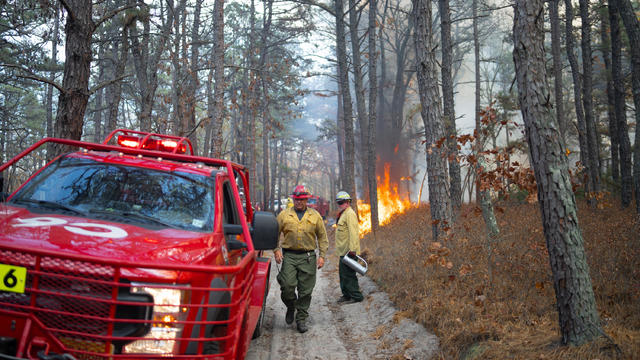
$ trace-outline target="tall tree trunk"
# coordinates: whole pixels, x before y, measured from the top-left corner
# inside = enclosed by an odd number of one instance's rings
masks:
[[[580,161],[583,167],[588,168],[588,151],[587,133],[584,113],[582,101],[582,82],[577,58],[574,52],[575,40],[573,30],[574,8],[573,10],[572,0],[565,0],[566,18],[565,36],[567,57],[570,64],[573,81],[574,99],[574,104],[576,112],[576,117],[580,154]],[[590,188],[588,180],[583,180],[586,193]],[[583,175],[586,177],[590,176],[586,169]]]
[[[349,0],[349,26],[352,54],[354,84],[356,99],[357,117],[360,130],[360,149],[362,169],[364,170],[362,175],[363,181],[363,198],[370,203],[368,182],[370,181],[366,167],[369,144],[367,114],[363,82],[362,67],[360,44],[359,34],[358,36],[359,15],[357,11],[357,5],[355,0]]]
[[[442,123],[442,115],[440,105],[440,97],[438,88],[436,62],[432,37],[432,14],[429,0],[412,0],[413,6],[413,15],[415,30],[414,38],[416,57],[416,68],[421,108],[421,113],[425,129],[426,149],[430,209],[432,221],[432,233],[434,242],[446,236],[446,229],[450,226],[451,214],[451,209],[446,166],[446,150],[443,146],[438,147],[435,143],[444,137],[444,127]]]
[[[186,0],[179,0],[178,6],[175,10],[174,32],[173,47],[171,55],[172,71],[171,70],[172,84],[172,109],[171,116],[172,132],[177,135],[183,135],[182,120],[185,116],[184,105],[184,99],[183,94],[184,88],[182,79],[184,70],[179,58],[185,58],[184,54],[181,54],[181,41],[185,35],[183,31],[182,23],[186,21],[185,6],[186,8]]]
[[[211,153],[213,157],[222,158],[222,153],[224,114],[224,55],[225,51],[224,40],[224,0],[216,0],[214,3],[214,23],[213,36],[214,40],[213,49],[214,82],[213,107],[210,118],[212,131],[211,132]]]
[[[255,139],[256,139],[256,110],[254,102],[257,98],[256,86],[256,75],[255,70],[251,70],[248,75],[247,102],[247,108],[246,110],[249,114],[247,121],[247,129],[245,130],[247,141],[248,149],[247,149],[249,161],[248,162],[250,171],[256,180],[258,179],[257,174],[257,159]],[[256,23],[256,19],[255,0],[251,0],[250,11],[250,23],[248,51],[247,55],[249,67],[251,69],[256,69],[258,65],[255,60],[254,52],[257,48]]]
[[[190,58],[190,64],[188,82],[188,88],[186,116],[184,117],[185,123],[184,128],[185,134],[191,142],[194,148],[194,153],[198,154],[198,140],[196,132],[196,99],[199,85],[198,71],[200,67],[199,59],[200,39],[199,31],[200,25],[200,18],[203,0],[196,0],[191,31],[191,43],[189,46],[191,51]]]
[[[593,88],[592,56],[591,39],[591,21],[589,13],[589,0],[580,0],[581,28],[582,37],[581,42],[583,69],[583,80],[582,84],[583,94],[583,102],[586,127],[588,156],[587,157],[590,188],[589,201],[593,206],[597,205],[597,200],[596,196],[600,189],[599,152],[597,135],[595,123],[592,94]]]
[[[441,20],[441,36],[442,58],[441,70],[443,97],[443,119],[445,126],[446,143],[448,154],[447,153],[449,168],[450,192],[453,214],[455,218],[460,209],[462,203],[461,182],[460,166],[458,160],[458,149],[454,102],[454,94],[452,72],[452,54],[453,46],[451,38],[451,24],[449,0],[439,0],[439,9]]]
[[[614,46],[612,43],[613,39],[609,35],[611,30],[613,30],[610,26],[610,10],[608,11],[601,11],[601,43],[602,56],[605,67],[607,84],[606,90],[607,98],[607,107],[608,125],[610,141],[611,165],[611,175],[614,182],[618,183],[620,175],[619,170],[619,145],[617,127],[616,129],[617,122],[615,110],[615,89],[613,81],[613,70],[611,62],[611,53],[609,50]],[[600,0],[600,6],[604,9],[604,0]],[[619,31],[617,40],[619,42]],[[616,46],[619,48],[619,44]]]
[[[130,25],[134,19],[132,18],[125,21],[122,26],[120,41],[113,44],[112,57],[114,62],[112,78],[115,82],[107,88],[108,107],[107,120],[107,132],[111,132],[117,128],[117,124],[118,112],[122,96],[122,80],[115,80],[125,72],[129,49],[128,33]]]
[[[262,163],[262,174],[263,196],[263,203],[265,207],[269,207],[268,206],[271,194],[270,181],[269,175],[270,177],[269,165],[270,161],[269,146],[269,118],[268,114],[263,114],[262,121],[262,153],[263,158]]]
[[[262,176],[263,182],[263,203],[267,206],[270,197],[269,174],[269,149],[268,142],[271,125],[271,121],[269,113],[269,99],[266,81],[267,83],[265,72],[269,64],[270,55],[267,44],[271,29],[272,18],[273,0],[268,0],[263,3],[263,23],[261,35],[260,61],[258,69],[260,69],[259,80],[261,94],[260,99],[260,113],[262,117],[263,159],[263,172]]]
[[[83,127],[83,120],[88,101],[89,93],[88,86],[90,74],[90,66],[92,58],[91,45],[91,40],[95,27],[92,17],[92,0],[68,0],[62,3],[64,8],[67,12],[65,28],[65,59],[62,91],[59,96],[54,132],[55,137],[77,140],[81,139]],[[64,147],[57,145],[53,147],[54,156],[64,151]]]
[[[583,245],[583,239],[578,223],[575,200],[570,182],[568,160],[562,147],[561,137],[548,100],[550,96],[545,75],[544,33],[543,0],[515,0],[513,33],[514,47],[513,53],[520,104],[536,180],[543,225],[551,267],[553,273],[560,327],[563,344],[582,344],[598,337],[601,331],[594,295]]]
[[[344,152],[345,139],[344,132],[344,112],[343,99],[341,95],[342,92],[339,80],[337,86],[338,90],[336,116],[337,124],[336,123],[337,136],[338,167],[339,171],[338,176],[338,180],[337,185],[339,189],[345,189],[344,180],[345,169]],[[336,66],[336,70],[339,74],[339,70]],[[340,76],[337,73],[336,76]]]
[[[376,167],[376,129],[377,119],[376,115],[377,109],[377,98],[378,94],[377,87],[377,61],[376,38],[376,28],[377,4],[376,0],[369,0],[368,37],[369,56],[368,63],[369,85],[369,109],[368,134],[367,171],[367,175],[368,179],[372,230],[375,234],[379,226]]]
[[[207,101],[207,118],[205,135],[203,147],[203,156],[212,156],[212,135],[214,123],[213,109],[214,107],[213,84],[213,76],[214,70],[211,64],[214,62],[211,60],[209,61],[210,69],[208,73],[205,88],[206,97]],[[213,49],[210,55],[212,59],[213,56]],[[232,129],[232,134],[235,134],[235,133]],[[215,23],[213,26],[216,27]],[[232,136],[235,138],[236,136]]]
[[[53,85],[48,83],[47,87],[46,100],[46,131],[47,137],[53,137]],[[51,55],[51,61],[52,65],[57,65],[57,56],[58,52],[57,49],[59,33],[59,26],[60,22],[59,9],[57,6],[54,15],[54,30],[52,36],[51,44],[52,48]],[[55,80],[55,76],[56,70],[51,70],[49,79],[53,82]]]
[[[158,85],[157,77],[159,72],[157,71],[160,61],[161,56],[166,48],[167,43],[174,20],[174,14],[175,10],[173,0],[166,0],[167,5],[162,12],[166,12],[166,18],[162,18],[162,25],[159,36],[153,40],[155,47],[151,53],[150,48],[151,42],[150,17],[145,17],[139,20],[143,21],[143,27],[142,42],[138,38],[138,30],[136,26],[131,26],[131,32],[132,52],[136,75],[138,89],[140,96],[140,112],[139,114],[140,130],[147,132],[152,132],[152,113],[155,100],[155,95]]]
[[[389,0],[385,0],[383,11],[380,23],[381,24],[381,28],[379,36],[380,62],[380,80],[378,88],[378,106],[376,130],[377,133],[388,134],[386,130],[387,122],[387,104],[385,96],[385,88],[387,84],[387,62],[386,51],[383,40],[385,32],[384,29],[384,25],[387,18],[387,13],[389,10]],[[383,143],[378,145],[378,151],[382,157],[382,153],[386,152],[385,143]]]
[[[104,88],[100,88],[95,94],[94,99],[94,112],[93,116],[94,126],[94,131],[93,140],[97,143],[102,141],[103,116],[104,92],[105,94]],[[100,43],[98,46],[98,59],[105,59],[105,41],[100,41]],[[98,75],[97,82],[102,84],[105,80],[105,66],[99,66]]]
[[[617,2],[620,15],[623,21],[629,39],[631,56],[632,76],[632,88],[635,111],[635,120],[636,125],[635,132],[633,162],[633,179],[635,192],[636,208],[638,214],[640,214],[640,120],[640,22],[636,16],[630,0],[611,0]]]
[[[345,143],[344,155],[345,159],[345,170],[343,184],[345,189],[351,196],[353,200],[353,204],[357,207],[357,197],[355,184],[354,149],[353,111],[348,76],[348,66],[346,52],[346,48],[344,18],[344,8],[342,0],[335,0],[336,32],[338,69],[340,88],[343,101],[343,116]]]
[[[561,55],[560,23],[558,11],[559,0],[549,0],[549,14],[551,29],[551,44],[553,64],[554,82],[554,88],[556,116],[562,138],[564,144],[566,144],[566,118],[564,113],[562,68],[563,67]]]
[[[625,82],[622,70],[622,59],[620,25],[620,17],[619,13],[618,0],[609,1],[609,10],[611,34],[612,68],[612,74],[615,91],[615,111],[617,138],[619,145],[621,184],[621,203],[623,208],[627,207],[631,204],[633,189],[633,181],[631,165],[631,150],[626,117],[626,97]]]
[[[480,62],[480,49],[478,27],[478,0],[473,0],[472,4],[473,18],[473,32],[475,61],[474,65],[475,69],[475,122],[476,128],[475,133],[476,137],[474,150],[478,160],[476,172],[477,201],[480,205],[487,232],[487,238],[489,257],[489,265],[492,266],[492,254],[493,244],[498,238],[500,232],[494,212],[490,191],[481,185],[483,175],[485,171],[485,161],[483,153],[484,137],[482,129],[481,112],[481,85]]]

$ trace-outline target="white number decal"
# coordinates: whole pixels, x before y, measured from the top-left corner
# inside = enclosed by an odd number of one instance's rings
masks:
[[[65,224],[68,222],[62,219],[49,217],[37,217],[33,218],[29,218],[25,219],[17,218],[16,220],[22,224],[14,224],[13,227],[33,227],[48,226],[52,226]]]
[[[34,218],[29,218],[25,219],[17,218],[18,224],[13,224],[14,227],[37,227],[63,225],[69,224],[63,227],[68,231],[80,235],[113,238],[125,238],[128,234],[125,230],[115,226],[95,223],[69,223],[65,220],[51,217],[36,217]],[[90,228],[98,228],[106,230],[104,231],[94,231]]]
[[[70,226],[64,226],[65,229],[70,232],[81,235],[92,236],[97,236],[111,238],[122,238],[127,236],[127,232],[120,228],[114,226],[101,224],[89,223],[71,223]],[[107,232],[103,231],[92,231],[84,228],[99,228],[107,230]]]

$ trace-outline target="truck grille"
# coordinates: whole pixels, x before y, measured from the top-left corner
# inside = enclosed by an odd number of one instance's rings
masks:
[[[28,268],[24,294],[0,291],[0,316],[6,311],[13,317],[24,317],[32,319],[46,334],[58,340],[63,348],[56,350],[84,360],[173,358],[192,359],[211,358],[211,355],[202,355],[211,342],[216,342],[223,345],[217,347],[219,356],[213,358],[235,359],[235,348],[223,344],[235,344],[240,337],[244,310],[248,304],[255,263],[245,259],[235,272],[229,272],[229,267],[180,266],[176,265],[159,266],[84,258],[26,250],[0,248],[0,263]],[[153,298],[147,294],[132,293],[130,283],[121,277],[122,269],[143,269],[152,272],[167,271],[192,278],[214,275],[219,270],[219,278],[225,278],[229,287],[196,286],[191,288],[191,303],[178,304],[188,316],[182,322],[184,331],[175,340],[174,350],[170,353],[154,354],[123,354],[123,346],[137,341],[150,342],[161,340],[144,338],[156,320],[152,318]],[[227,304],[211,304],[208,299],[215,297],[214,293],[226,293]],[[208,314],[222,309],[227,319],[211,318]],[[203,332],[213,326],[223,327],[223,331],[217,330],[208,334]],[[176,286],[168,283],[167,288]]]

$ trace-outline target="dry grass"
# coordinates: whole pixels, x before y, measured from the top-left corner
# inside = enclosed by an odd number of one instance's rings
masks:
[[[492,267],[488,266],[488,254],[484,222],[471,205],[465,207],[450,240],[442,244],[450,250],[437,249],[432,245],[429,207],[414,209],[398,217],[378,232],[376,238],[369,234],[363,240],[364,252],[370,263],[369,274],[391,297],[403,314],[414,318],[436,334],[441,342],[441,359],[640,359],[640,228],[633,210],[619,210],[614,206],[599,210],[590,209],[583,203],[579,203],[579,220],[582,228],[592,281],[603,328],[610,340],[605,337],[579,347],[561,346],[552,276],[545,244],[538,204],[501,204],[505,211],[496,213],[501,230],[501,241],[494,245]]]

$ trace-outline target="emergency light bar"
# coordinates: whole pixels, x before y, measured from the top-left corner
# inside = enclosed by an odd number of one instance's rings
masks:
[[[158,151],[182,154],[186,153],[186,144],[172,139],[156,139],[147,137],[143,138],[132,135],[119,135],[117,141],[118,145],[124,147]]]

